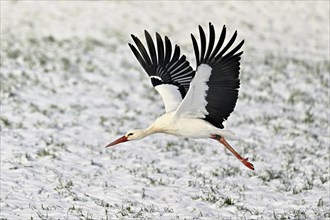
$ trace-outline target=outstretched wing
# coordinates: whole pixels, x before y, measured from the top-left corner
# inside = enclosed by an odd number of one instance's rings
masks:
[[[165,45],[162,39],[158,33],[156,33],[157,51],[156,50],[155,45],[149,33],[145,30],[145,36],[149,53],[148,54],[147,50],[136,36],[131,35],[136,47],[131,44],[128,44],[141,65],[150,77],[152,84],[162,97],[165,107],[166,112],[168,112],[176,110],[189,89],[189,85],[194,74],[194,72],[185,56],[180,56],[180,50],[179,46],[175,45],[174,51],[172,56],[172,44],[168,37],[165,37]]]
[[[232,111],[234,110],[238,96],[238,91],[240,84],[239,76],[240,64],[240,57],[243,52],[238,52],[244,43],[244,40],[231,50],[229,50],[238,35],[236,31],[226,45],[222,49],[226,35],[226,27],[224,26],[216,46],[214,48],[215,38],[215,31],[213,25],[209,22],[209,40],[207,50],[206,47],[206,37],[201,25],[199,28],[201,47],[199,48],[195,37],[191,35],[196,58],[197,66],[196,74],[190,85],[190,89],[182,102],[178,108],[176,114],[189,117],[203,118],[218,128],[223,128],[222,122],[227,119]]]

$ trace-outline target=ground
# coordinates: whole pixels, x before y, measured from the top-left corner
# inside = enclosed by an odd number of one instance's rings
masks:
[[[244,2],[240,1],[172,2],[145,2],[13,1],[1,1],[1,211],[1,219],[248,219],[330,219],[329,90],[330,86],[329,47],[329,1],[280,2],[272,1]],[[198,24],[206,28],[212,21],[218,34],[225,23],[229,36],[238,30],[238,40],[245,39],[241,64],[241,86],[237,106],[224,127],[234,132],[241,139],[230,142],[238,152],[254,163],[255,171],[249,170],[214,140],[193,140],[158,134],[136,142],[130,142],[107,149],[103,147],[132,128],[145,128],[163,113],[163,103],[127,45],[131,41],[130,33],[142,38],[144,29],[166,35],[179,46],[195,69],[195,64],[190,32],[198,36]]]

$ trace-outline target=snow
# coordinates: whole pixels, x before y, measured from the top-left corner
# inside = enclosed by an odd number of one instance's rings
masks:
[[[197,219],[330,219],[329,90],[330,86],[329,61],[329,1],[278,2],[256,1],[154,2],[122,1],[118,2],[40,1],[1,1],[1,207],[1,219],[8,219]],[[161,96],[151,87],[149,80],[127,45],[131,40],[130,33],[142,38],[145,29],[152,33],[156,32],[169,37],[173,43],[177,43],[194,68],[195,64],[190,33],[198,34],[198,24],[207,27],[210,20],[219,34],[224,23],[229,37],[238,30],[238,41],[245,40],[241,65],[241,88],[236,108],[224,126],[236,133],[240,140],[230,142],[239,153],[249,158],[256,170],[252,171],[246,168],[217,142],[210,140],[192,140],[159,134],[134,142],[130,142],[108,149],[103,147],[133,128],[145,128],[164,112]]]

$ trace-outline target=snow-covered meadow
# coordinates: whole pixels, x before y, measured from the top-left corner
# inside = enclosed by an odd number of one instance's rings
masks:
[[[330,219],[329,90],[330,86],[329,67],[329,1],[263,2],[223,1],[145,2],[27,1],[1,1],[1,215],[1,219],[234,219]],[[169,36],[173,43],[179,44],[194,68],[195,64],[190,32],[198,36],[198,24],[206,28],[209,22],[213,22],[218,34],[225,23],[230,36],[237,29],[239,39],[245,39],[244,52],[241,64],[241,88],[237,106],[227,122],[226,127],[238,135],[240,140],[230,142],[241,155],[248,156],[255,167],[255,171],[248,170],[222,146],[213,140],[191,140],[160,134],[135,142],[130,142],[108,149],[103,147],[132,128],[144,128],[163,112],[162,102],[127,45],[132,33],[142,38],[144,29]]]

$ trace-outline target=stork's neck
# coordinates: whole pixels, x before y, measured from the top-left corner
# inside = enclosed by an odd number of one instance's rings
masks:
[[[171,133],[169,132],[168,131],[168,123],[173,121],[174,112],[170,112],[172,113],[167,113],[158,118],[156,121],[147,128],[143,130],[139,130],[140,136],[139,134],[139,138],[143,138],[152,134],[159,133]]]
[[[146,137],[147,136],[148,136],[159,132],[159,128],[158,130],[156,126],[155,125],[155,124],[150,125],[148,128],[147,128],[143,130],[143,131]]]
[[[133,130],[127,133],[132,133],[132,135],[128,137],[128,140],[136,140],[141,139],[152,134],[159,132],[154,125],[153,125],[149,126],[149,127],[145,129],[141,129]]]

